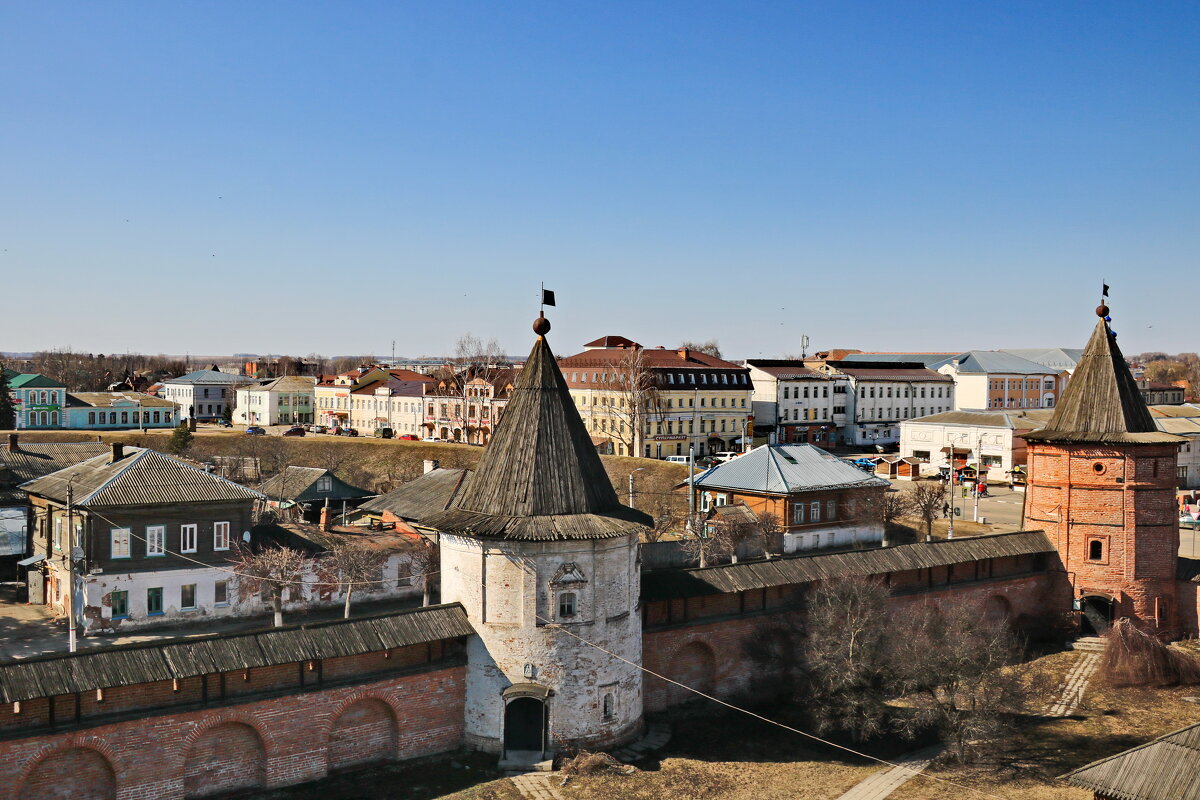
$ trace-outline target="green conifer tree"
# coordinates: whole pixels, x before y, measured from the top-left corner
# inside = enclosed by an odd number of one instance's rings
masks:
[[[10,430],[16,428],[16,413],[9,387],[9,379],[3,364],[0,364],[0,429]]]
[[[174,455],[183,455],[191,445],[193,435],[189,428],[188,422],[184,419],[176,428],[167,444],[167,450]]]

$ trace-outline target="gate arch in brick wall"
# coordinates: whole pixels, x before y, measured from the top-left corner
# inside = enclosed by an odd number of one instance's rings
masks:
[[[186,744],[186,755],[183,768],[185,798],[201,798],[241,790],[265,787],[267,774],[267,749],[257,728],[245,721],[219,717],[193,731]]]
[[[56,748],[50,748],[32,759],[13,796],[17,798],[36,798],[40,800],[115,800],[117,791],[116,770],[108,755],[92,742],[72,740]]]
[[[345,702],[331,717],[327,748],[328,770],[333,771],[373,762],[392,760],[396,758],[398,734],[397,715],[391,704],[382,697],[370,695],[359,695]]]
[[[672,656],[665,676],[706,694],[713,694],[717,685],[717,664],[716,655],[710,645],[699,639],[694,639],[679,647]],[[668,705],[677,705],[687,702],[702,699],[694,693],[674,684],[668,684]]]

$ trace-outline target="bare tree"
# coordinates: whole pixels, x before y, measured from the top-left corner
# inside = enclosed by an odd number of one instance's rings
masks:
[[[346,541],[340,538],[335,542],[331,542],[328,553],[321,558],[337,573],[338,587],[344,592],[344,618],[350,618],[351,597],[355,585],[365,586],[378,585],[382,577],[382,569],[387,554],[352,541]]]
[[[943,511],[946,500],[945,488],[941,484],[933,482],[922,482],[917,485],[912,493],[910,499],[912,511],[925,523],[926,531],[926,541],[931,541],[933,523]]]
[[[707,354],[717,358],[723,358],[717,339],[710,339],[702,342],[687,341],[683,342],[679,345],[679,349],[687,349]]]
[[[624,446],[627,455],[637,457],[643,455],[643,445],[647,436],[651,435],[651,425],[661,418],[663,410],[657,377],[649,367],[642,348],[636,348],[629,351],[616,366],[615,377],[617,382],[609,399],[614,405],[608,409],[608,414],[615,428],[607,433]]]
[[[239,589],[243,598],[269,591],[275,627],[281,627],[283,623],[282,603],[284,590],[290,585],[299,585],[307,564],[307,557],[300,551],[272,544],[257,551],[239,547],[233,560],[240,576]]]
[[[969,602],[938,607],[924,606],[907,615],[893,627],[891,668],[895,679],[894,693],[905,697],[909,712],[898,720],[902,730],[912,733],[934,727],[959,761],[966,760],[972,750],[998,740],[1010,732],[1014,718],[1027,711],[1030,703],[1045,688],[1035,676],[1014,666],[1022,655],[1018,642],[1008,625],[989,620],[981,607]]]
[[[819,731],[846,730],[860,741],[878,734],[886,727],[888,713],[887,702],[892,686],[892,648],[889,634],[893,629],[888,589],[876,580],[862,576],[848,576],[818,583],[806,598],[806,637],[801,665],[807,679],[810,712]]]
[[[490,383],[496,379],[500,371],[508,367],[506,358],[496,339],[483,340],[469,332],[456,340],[454,362],[457,370],[456,383],[461,401],[459,423],[466,441],[474,439],[479,427],[472,423],[472,418],[478,421],[482,419],[482,409],[485,398],[481,396],[477,397],[472,394],[471,381],[477,379]]]
[[[423,536],[420,542],[413,549],[410,556],[409,564],[412,576],[421,578],[423,592],[422,605],[426,606],[430,605],[440,563],[440,549],[437,542]]]
[[[898,518],[905,516],[913,511],[913,504],[911,499],[906,493],[891,489],[886,489],[881,491],[868,493],[847,503],[847,518],[856,518],[881,526],[883,530],[883,546],[887,547],[891,542],[891,528]]]
[[[689,557],[698,562],[700,568],[728,558],[735,558],[739,545],[744,543],[761,544],[763,533],[763,529],[759,518],[753,521],[740,519],[734,516],[724,517],[718,516],[705,520],[702,515],[696,514],[697,519],[688,529],[680,540],[680,546]]]

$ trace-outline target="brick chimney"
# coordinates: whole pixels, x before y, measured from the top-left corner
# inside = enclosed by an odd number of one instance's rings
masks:
[[[424,473],[427,474],[439,468],[440,462],[435,459],[426,459],[424,462]]]
[[[676,351],[679,357],[684,360],[688,360],[690,353],[689,349],[685,347],[681,347]]]
[[[8,435],[8,450],[11,452],[15,452],[19,449],[18,444],[19,434],[15,432],[10,432]]]
[[[113,442],[111,445],[111,463],[115,463],[121,460],[124,456],[123,443],[117,442]]]
[[[331,530],[333,525],[331,511],[327,504],[320,509],[319,525],[320,529],[327,532]]]

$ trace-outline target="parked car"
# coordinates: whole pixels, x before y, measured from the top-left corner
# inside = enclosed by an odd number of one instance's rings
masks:
[[[427,437],[423,439],[422,440],[422,441],[427,442],[439,442],[443,441],[439,438],[433,437]]]
[[[284,436],[301,437],[306,436],[306,432],[303,427],[296,426],[285,431],[280,435]]]
[[[1195,526],[1196,520],[1191,514],[1185,513],[1181,513],[1179,516],[1179,527],[1190,526]]]
[[[672,455],[665,457],[665,461],[669,463],[676,463],[687,464],[689,461],[689,457],[681,455]]]
[[[722,451],[714,454],[713,458],[719,463],[726,463],[743,454],[737,452],[729,451]]]
[[[354,437],[359,436],[359,430],[352,428],[343,428],[343,435]]]
[[[413,441],[418,441],[418,436],[411,434],[405,434],[395,437],[400,440]]]
[[[324,425],[315,425],[309,430],[313,433],[320,434],[324,434],[329,431],[328,427]]]
[[[264,428],[257,426],[248,426],[245,432],[248,435],[266,435],[266,431]]]
[[[373,434],[375,438],[379,438],[390,439],[394,437],[394,433],[393,429],[384,427],[386,428],[377,428]]]
[[[225,428],[232,428],[233,426],[232,422],[224,419],[220,419],[217,423],[218,427]]]

